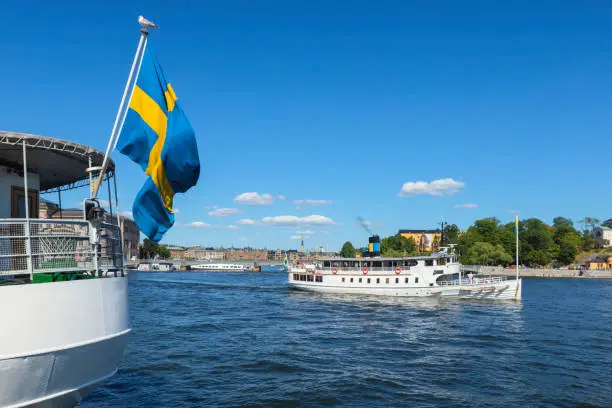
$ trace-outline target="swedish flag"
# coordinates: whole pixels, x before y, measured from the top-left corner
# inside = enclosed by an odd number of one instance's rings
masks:
[[[184,113],[177,102],[177,97],[151,50],[147,47],[144,52],[138,77],[134,86],[132,95],[118,142],[119,151],[138,163],[149,177],[135,199],[132,210],[135,222],[143,233],[157,243],[174,223],[173,200],[175,193],[183,193],[196,184],[199,177],[200,165],[195,134]]]

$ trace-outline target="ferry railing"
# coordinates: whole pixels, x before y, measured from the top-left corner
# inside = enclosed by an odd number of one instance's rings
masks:
[[[119,269],[123,267],[122,245],[120,228],[115,225],[103,223],[99,229],[95,229],[88,221],[81,220],[5,219],[0,219],[0,275],[20,275],[59,272],[82,272]]]
[[[500,283],[507,280],[507,277],[475,277],[471,279],[467,278],[462,278],[461,283],[459,280],[439,281],[436,283],[440,286],[470,286],[488,284]]]

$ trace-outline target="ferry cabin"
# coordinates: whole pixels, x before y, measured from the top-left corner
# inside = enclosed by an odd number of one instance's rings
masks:
[[[311,282],[326,285],[370,287],[374,286],[387,287],[432,287],[451,284],[455,281],[459,284],[460,278],[460,265],[454,258],[454,254],[443,254],[434,256],[401,258],[363,258],[359,259],[347,258],[325,259],[313,265],[302,265],[292,268],[289,279],[290,283]]]

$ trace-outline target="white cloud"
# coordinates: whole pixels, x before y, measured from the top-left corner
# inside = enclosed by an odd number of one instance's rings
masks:
[[[294,200],[293,202],[294,204],[299,206],[304,205],[310,205],[315,206],[332,204],[334,202],[330,200],[320,200],[306,199],[304,200]]]
[[[271,194],[263,193],[265,194],[260,194],[256,192],[247,192],[239,195],[235,197],[234,202],[241,204],[254,206],[265,205],[272,205],[275,199]],[[276,199],[280,199],[277,196]]]
[[[312,238],[308,236],[294,235],[290,237],[292,238],[290,239],[295,240],[299,240],[303,239],[305,240],[310,238]]]
[[[133,218],[133,214],[132,211],[122,211],[121,214],[122,215],[126,217]]]
[[[301,227],[313,226],[336,225],[336,223],[331,219],[327,217],[319,215],[313,215],[302,217],[287,215],[282,216],[266,217],[260,220],[246,219],[242,219],[237,222],[238,224],[247,225],[273,226],[284,227],[290,227],[303,226]]]
[[[243,212],[236,208],[219,208],[209,212],[208,213],[209,216],[220,217],[224,217],[231,216],[237,214],[242,214]]]
[[[477,208],[478,206],[477,204],[471,203],[467,203],[463,204],[458,204],[454,205],[454,208],[459,208],[470,209]]]
[[[256,220],[250,219],[242,219],[237,222],[238,224],[247,225],[258,225],[258,223]]]
[[[316,234],[316,232],[311,230],[305,230],[303,231],[296,231],[295,234],[312,235]]]
[[[277,199],[283,201],[281,200],[285,200],[285,196],[281,195],[280,195],[276,197]]]
[[[205,222],[199,221],[195,221],[191,223],[186,225],[188,227],[198,228],[213,229],[230,229],[234,230],[239,228],[238,227],[234,225],[230,225],[226,226],[222,225],[212,225]]]
[[[246,237],[242,237],[238,238],[238,241],[248,241],[248,238]]]
[[[211,210],[219,208],[219,206],[215,205],[211,205],[213,206],[204,206],[204,209],[208,209]]]
[[[423,194],[437,196],[452,195],[457,193],[464,187],[464,183],[450,178],[434,180],[430,182],[419,181],[415,182],[405,182],[397,196],[409,196]]]
[[[182,212],[178,209],[178,208],[174,208],[173,210],[175,214],[178,214]]]

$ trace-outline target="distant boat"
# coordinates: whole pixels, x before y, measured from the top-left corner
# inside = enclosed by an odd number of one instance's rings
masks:
[[[504,277],[482,277],[469,275],[465,277],[461,277],[461,267],[455,254],[447,248],[441,248],[441,251],[428,256],[394,258],[378,257],[350,258],[334,258],[322,259],[315,264],[290,267],[288,274],[289,285],[299,290],[320,292],[410,297],[447,296],[470,299],[502,299],[521,300],[521,279],[508,279]]]
[[[151,262],[139,263],[137,269],[139,271],[163,272],[173,272],[177,270],[177,266],[170,262],[158,261],[160,262]]]
[[[216,263],[210,263],[206,264],[191,265],[191,269],[194,270],[210,271],[235,272],[251,272],[251,267],[241,264]]]

